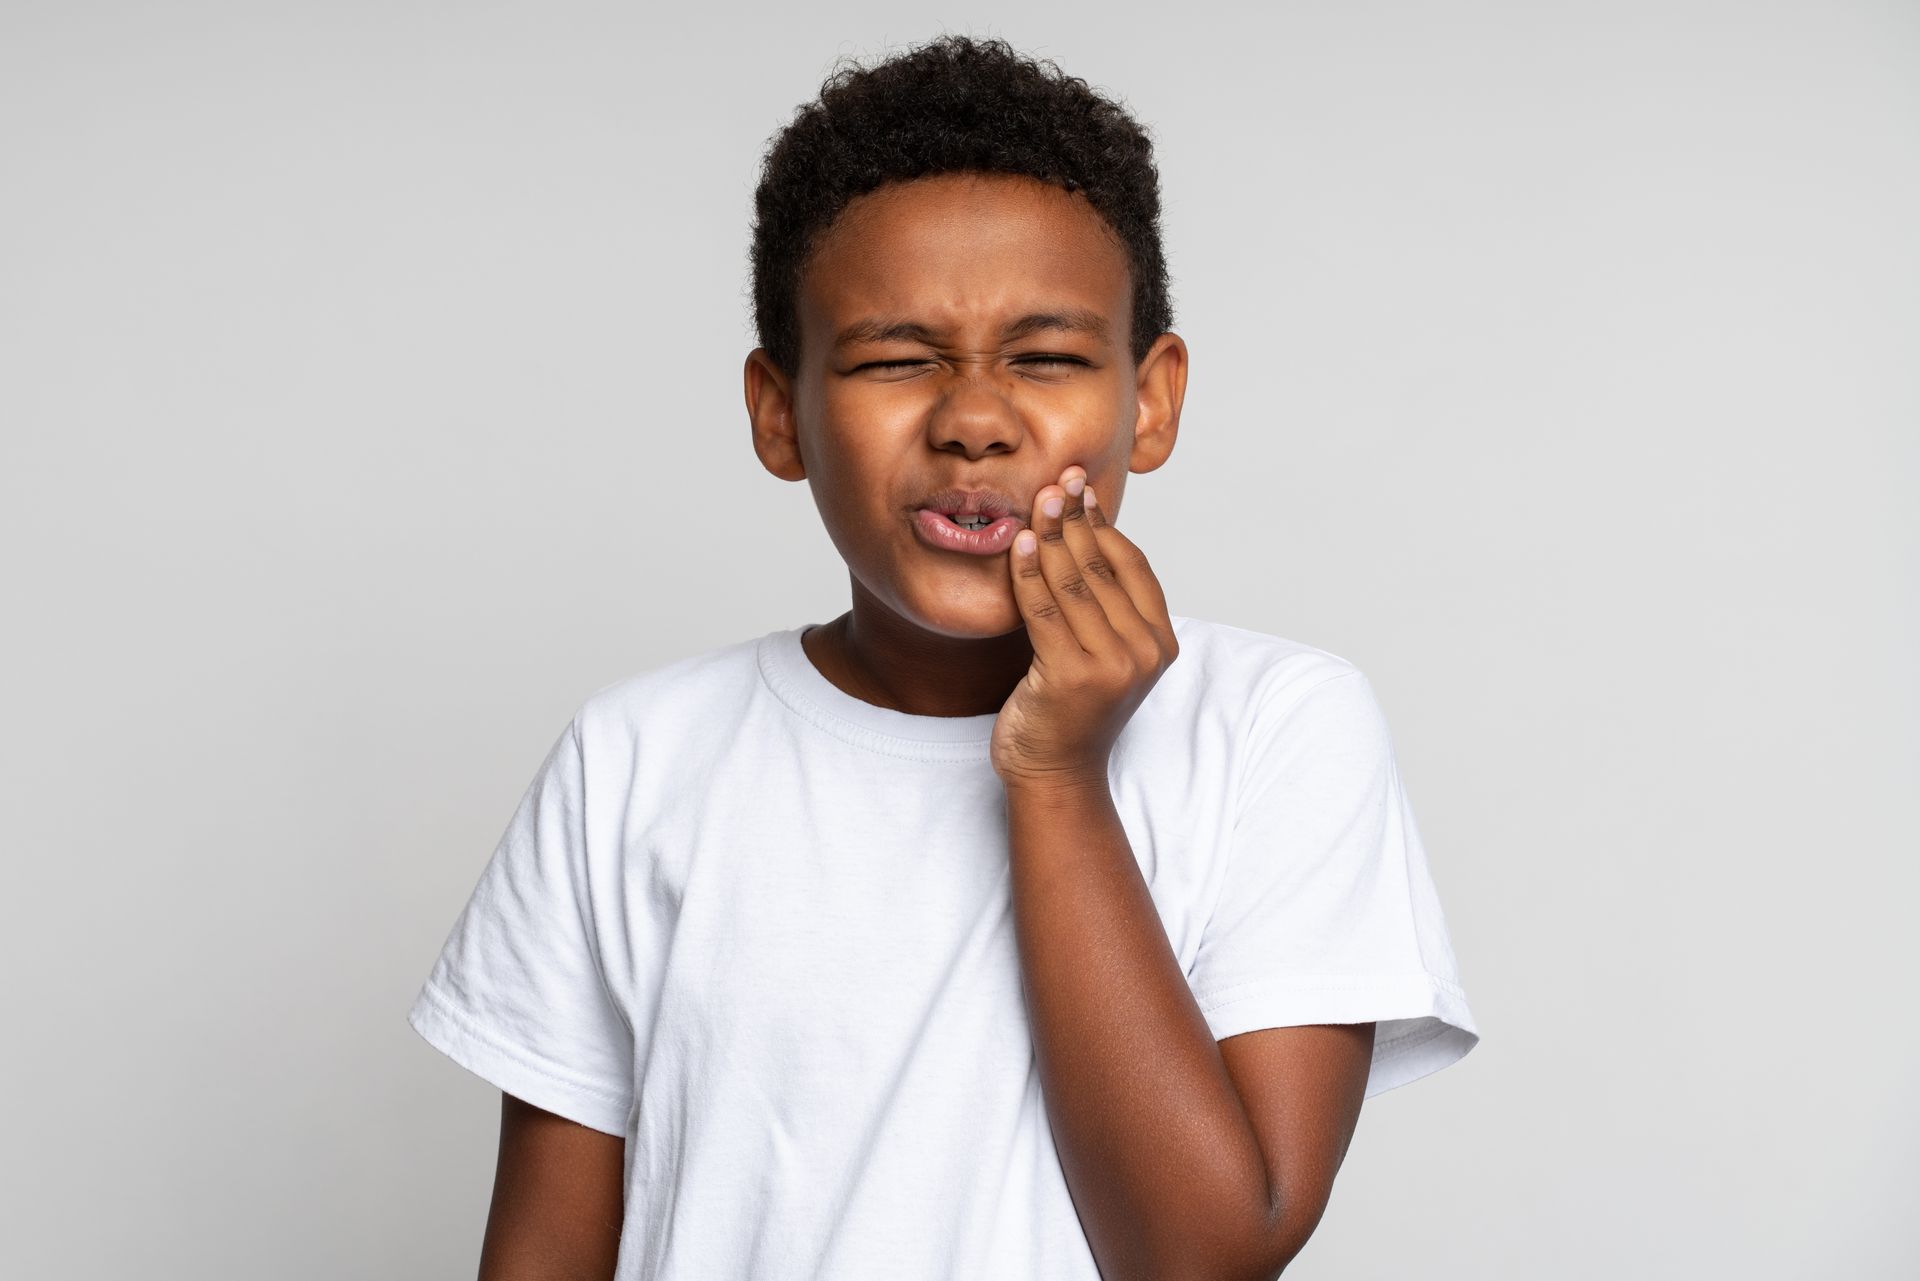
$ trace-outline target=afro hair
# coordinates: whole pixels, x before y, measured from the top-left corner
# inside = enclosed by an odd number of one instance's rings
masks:
[[[754,317],[760,343],[774,364],[790,375],[798,371],[799,344],[797,296],[804,268],[818,239],[852,200],[885,184],[948,172],[1024,175],[1081,193],[1103,217],[1127,252],[1131,279],[1131,356],[1136,365],[1173,320],[1161,232],[1158,175],[1147,130],[1118,103],[1092,90],[1084,79],[1064,75],[1055,63],[1023,57],[1003,41],[947,34],[871,67],[837,64],[814,101],[797,108],[793,120],[775,136],[760,166],[751,249]]]

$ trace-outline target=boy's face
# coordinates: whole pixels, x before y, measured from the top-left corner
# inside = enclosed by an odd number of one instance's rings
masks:
[[[953,638],[1001,636],[1023,625],[1011,591],[1007,528],[990,555],[962,551],[920,524],[943,490],[971,491],[1028,524],[1037,492],[1079,464],[1111,520],[1119,513],[1127,474],[1159,467],[1172,450],[1186,375],[1186,347],[1175,334],[1162,334],[1137,368],[1130,358],[1131,283],[1126,253],[1084,197],[1036,180],[1004,175],[945,174],[881,188],[853,201],[817,243],[799,292],[800,366],[789,379],[757,348],[746,361],[746,394],[757,452],[771,473],[786,479],[807,479],[826,528],[862,594],[911,625]]]

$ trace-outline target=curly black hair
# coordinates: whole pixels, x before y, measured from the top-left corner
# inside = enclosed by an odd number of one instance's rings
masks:
[[[960,170],[1030,176],[1083,194],[1126,246],[1132,282],[1131,355],[1137,365],[1157,337],[1172,328],[1172,307],[1161,235],[1158,175],[1148,131],[1121,106],[1050,61],[1023,57],[1002,40],[945,35],[873,66],[836,64],[815,101],[803,105],[774,137],[761,165],[751,249],[754,316],[760,342],[775,365],[790,375],[797,371],[799,350],[797,295],[802,273],[817,240],[853,199],[889,182]]]

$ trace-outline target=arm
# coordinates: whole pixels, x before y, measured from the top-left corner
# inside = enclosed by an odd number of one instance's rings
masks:
[[[1373,1024],[1265,1029],[1216,1043],[1186,984],[1103,781],[1082,787],[1008,785],[1015,925],[1039,1071],[1051,1126],[1074,1202],[1105,1279],[1244,1281],[1277,1278],[1315,1229],[1357,1121],[1371,1055]]]
[[[623,1216],[624,1139],[573,1122],[503,1092],[499,1152],[492,1200],[479,1267],[479,1281],[606,1281],[614,1276]]]
[[[1373,1025],[1269,1028],[1215,1042],[1166,936],[1108,789],[1108,759],[1118,733],[1179,650],[1164,596],[1141,550],[1109,522],[1072,467],[1057,496],[1049,485],[1037,496],[1032,532],[1017,536],[1010,559],[1014,594],[1034,649],[1034,664],[996,720],[992,761],[1007,790],[1013,906],[1023,985],[1049,1121],[1076,1210],[1105,1281],[1271,1281],[1284,1270],[1316,1226],[1358,1117],[1370,1066]]]

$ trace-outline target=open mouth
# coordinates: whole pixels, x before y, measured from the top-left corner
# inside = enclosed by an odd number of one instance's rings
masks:
[[[1001,515],[991,510],[983,512],[947,512],[924,507],[915,512],[913,524],[921,542],[936,550],[965,553],[978,556],[995,555],[1005,551],[1024,522],[1012,513]]]

